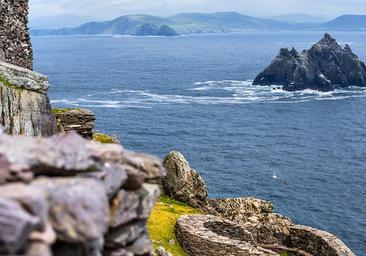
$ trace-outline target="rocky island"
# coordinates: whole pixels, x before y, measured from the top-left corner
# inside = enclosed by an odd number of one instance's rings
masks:
[[[346,87],[353,86],[366,87],[366,66],[352,51],[349,45],[341,46],[327,32],[322,39],[317,43],[313,45],[310,49],[299,52],[294,48],[290,50],[286,48],[282,48],[277,56],[267,68],[256,77],[253,83],[255,85],[279,85],[283,86],[283,90],[290,91],[295,91],[309,89],[321,91],[331,91],[338,87]]]

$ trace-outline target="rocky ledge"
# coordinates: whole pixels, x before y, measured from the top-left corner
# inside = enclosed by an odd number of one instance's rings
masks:
[[[272,255],[333,256],[354,256],[350,249],[339,239],[327,232],[304,226],[294,224],[290,219],[273,212],[273,206],[271,202],[251,197],[247,198],[232,198],[212,199],[208,198],[207,188],[202,177],[190,167],[188,162],[180,152],[172,152],[164,159],[164,164],[167,174],[161,181],[164,194],[186,203],[201,210],[204,214],[198,215],[184,216],[178,219],[175,230],[176,237],[184,250],[190,255],[205,255],[209,256],[222,255]]]
[[[323,91],[331,91],[338,87],[358,86],[362,87],[366,87],[366,66],[352,51],[349,45],[341,46],[329,34],[325,34],[323,38],[309,49],[299,53],[294,47],[290,50],[286,48],[282,48],[277,56],[267,68],[256,77],[253,83],[255,85],[282,85],[284,90],[293,91],[308,89]]]
[[[24,68],[3,62],[0,62],[0,105],[1,109],[0,114],[0,123],[6,130],[10,134],[22,134],[30,136],[49,136],[55,134],[55,121],[51,111],[51,106],[47,95],[48,85],[47,77],[40,74]]]
[[[146,221],[160,192],[157,185],[149,184],[150,180],[160,177],[165,174],[160,160],[154,157],[125,150],[122,146],[113,144],[104,145],[84,139],[73,133],[65,135],[55,136],[48,138],[37,138],[21,136],[11,136],[0,134],[0,255],[23,255],[38,256],[61,255],[86,256],[109,255],[118,256],[149,255],[153,249],[147,234]]]

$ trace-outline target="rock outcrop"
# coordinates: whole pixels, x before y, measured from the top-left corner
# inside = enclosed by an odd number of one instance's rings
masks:
[[[149,180],[165,175],[160,160],[148,155],[140,154],[123,149],[120,145],[108,144],[104,145],[84,139],[73,133],[45,138],[0,135],[0,255],[20,255],[39,256],[58,255],[62,256],[135,255],[149,255],[153,249],[147,235],[146,220],[159,194],[159,189],[157,185],[148,184]]]
[[[153,24],[147,23],[145,23],[138,27],[135,33],[136,36],[177,36],[178,34],[174,29],[167,25],[162,25],[164,26],[159,27]]]
[[[176,151],[173,151],[165,157],[164,162],[164,166],[166,170],[167,174],[162,180],[162,183],[164,194],[177,200],[188,203],[190,206],[194,207],[199,208],[206,199],[208,195],[208,191],[204,181],[202,177],[198,173],[198,172],[192,169],[187,161],[181,153]]]
[[[25,68],[32,69],[32,60],[33,58],[30,37],[28,31],[28,0],[0,0],[0,61],[3,61],[17,65]]]
[[[52,111],[56,118],[57,122],[57,128],[59,132],[64,132],[68,133],[73,131],[76,132],[83,137],[87,139],[93,139],[93,131],[95,119],[95,115],[91,110],[76,108],[78,109],[54,109]]]
[[[190,168],[183,155],[178,152],[172,152],[165,158],[164,165],[168,175],[162,180],[165,194],[199,209],[208,215],[200,215],[184,216],[178,219],[175,231],[178,240],[185,251],[192,255],[207,255],[211,256],[228,255],[277,255],[285,251],[288,255],[319,256],[355,256],[344,243],[334,236],[326,232],[308,227],[294,224],[289,218],[273,213],[273,206],[271,202],[251,197],[247,198],[229,198],[215,199],[207,198],[207,188],[204,184],[203,178]]]
[[[6,130],[10,134],[23,134],[29,136],[49,136],[55,134],[55,120],[51,112],[51,106],[47,94],[48,86],[48,82],[46,77],[40,74],[24,68],[3,62],[0,62],[0,105],[1,109],[0,114],[0,123]]]
[[[323,91],[331,91],[338,87],[358,86],[362,87],[366,87],[366,66],[352,51],[349,45],[342,47],[329,34],[325,34],[323,38],[309,49],[299,53],[293,48],[289,50],[283,47],[278,55],[266,69],[257,76],[253,83],[255,85],[282,85],[284,90],[293,91],[308,89]]]

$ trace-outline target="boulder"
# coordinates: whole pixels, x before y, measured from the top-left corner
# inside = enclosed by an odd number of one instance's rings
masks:
[[[83,137],[87,139],[93,139],[93,131],[95,119],[95,114],[89,110],[77,108],[78,109],[53,109],[53,112],[57,120],[58,124],[58,130],[63,131],[67,133],[72,132],[76,132]]]
[[[198,172],[192,169],[187,161],[181,153],[176,151],[172,151],[164,160],[164,166],[166,170],[167,175],[163,178],[162,182],[164,191],[164,194],[175,199],[179,201],[185,202],[194,207],[200,207],[206,199],[208,195],[208,191],[204,181],[202,177],[198,173]]]
[[[0,114],[0,122],[6,129],[7,133],[12,134],[20,134],[30,136],[49,136],[54,134],[56,125],[55,120],[51,112],[51,106],[47,95],[48,85],[47,78],[44,76],[33,71],[2,62],[0,62],[0,105],[1,109]]]
[[[255,85],[282,85],[284,90],[293,91],[308,89],[323,91],[331,91],[338,87],[358,86],[362,87],[366,87],[366,66],[352,51],[349,45],[342,47],[329,34],[325,34],[323,38],[309,49],[302,52],[297,52],[293,47],[291,51],[286,48],[281,49],[278,55],[267,68],[256,77],[253,83]]]

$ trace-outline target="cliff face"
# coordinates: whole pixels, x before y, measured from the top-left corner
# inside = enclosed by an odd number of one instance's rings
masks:
[[[0,0],[0,60],[30,69],[32,69],[32,58],[33,60],[30,38],[28,31],[28,0]]]
[[[0,62],[0,125],[5,127],[7,133],[12,134],[21,134],[29,136],[49,136],[55,133],[55,120],[51,112],[51,106],[47,94],[48,86],[48,82],[46,77],[33,71],[9,64],[4,62]]]

